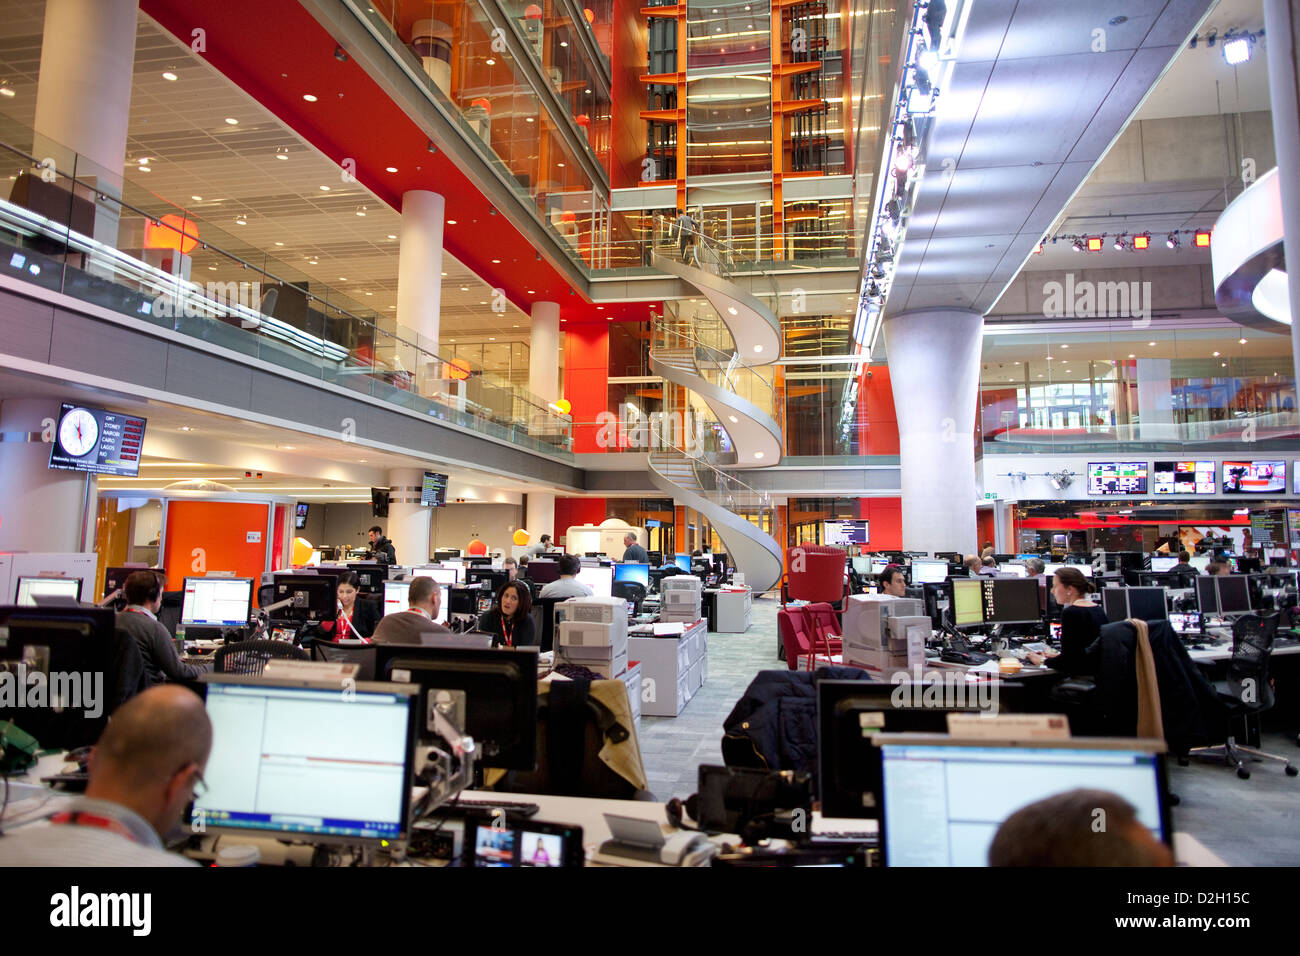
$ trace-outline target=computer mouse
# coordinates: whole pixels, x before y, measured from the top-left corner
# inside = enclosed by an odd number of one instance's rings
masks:
[[[1203,644],[1194,644],[1189,647],[1194,650],[1208,650],[1207,646]]]

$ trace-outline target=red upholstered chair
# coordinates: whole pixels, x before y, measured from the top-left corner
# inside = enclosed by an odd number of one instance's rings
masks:
[[[842,646],[840,617],[829,603],[819,602],[790,609],[789,613],[802,615],[803,621],[803,629],[811,648],[808,658],[808,670],[814,669],[816,658],[823,655],[829,662],[834,655],[842,654]]]
[[[841,548],[817,545],[800,545],[786,550],[786,562],[790,569],[782,590],[783,607],[791,601],[821,602],[841,605],[848,593],[845,551]]]
[[[809,654],[811,650],[811,643],[805,631],[805,617],[798,608],[791,611],[781,610],[777,613],[778,628],[785,654],[788,669],[795,670],[798,666],[798,659],[801,654]]]

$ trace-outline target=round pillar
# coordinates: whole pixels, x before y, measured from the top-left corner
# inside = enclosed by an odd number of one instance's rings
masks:
[[[1300,382],[1300,264],[1300,204],[1300,172],[1296,169],[1300,159],[1300,96],[1297,92],[1297,52],[1300,48],[1300,17],[1292,0],[1264,0],[1263,7],[1268,57],[1268,75],[1274,143],[1280,185],[1285,257],[1288,264],[1289,296],[1292,318],[1291,331],[1294,372]]]
[[[97,504],[97,481],[95,476],[79,472],[48,469],[52,445],[45,437],[52,437],[60,416],[60,402],[41,399],[9,399],[0,404],[0,486],[5,491],[0,503],[0,551],[77,552],[92,549],[93,541],[83,541],[83,529],[90,528],[86,514]]]
[[[431,528],[431,508],[420,505],[424,471],[420,469],[402,469],[389,472],[390,492],[388,519],[376,519],[374,523],[384,526],[386,535],[393,543],[398,565],[416,566],[428,563],[430,556]]]
[[[400,337],[411,342],[427,352],[436,354],[439,346],[440,306],[445,207],[444,196],[430,191],[412,190],[403,194],[402,202],[398,272],[397,332]],[[442,368],[424,369],[425,355],[413,359],[419,368],[420,379],[441,379]]]

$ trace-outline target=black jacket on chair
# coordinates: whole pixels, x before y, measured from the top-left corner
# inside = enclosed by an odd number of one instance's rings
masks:
[[[1177,755],[1185,754],[1189,748],[1211,742],[1211,728],[1223,726],[1224,711],[1213,686],[1192,660],[1167,620],[1148,621],[1148,631],[1154,661],[1166,742],[1171,752]],[[1125,620],[1103,626],[1098,641],[1097,701],[1104,735],[1133,736],[1137,725],[1136,636],[1133,626]]]

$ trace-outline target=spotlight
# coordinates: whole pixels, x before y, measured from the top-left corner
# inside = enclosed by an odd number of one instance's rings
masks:
[[[341,62],[348,62],[348,56],[341,46],[337,45],[334,51],[334,58]]]
[[[438,149],[434,142],[430,139],[427,143],[427,151],[430,153],[437,153]]]
[[[1082,252],[1085,248],[1082,240],[1076,238],[1072,244],[1072,250],[1075,252]]]
[[[1113,248],[1118,251],[1122,251],[1127,248],[1127,243],[1123,236],[1117,236],[1113,243]]]
[[[1137,251],[1144,251],[1148,249],[1150,245],[1150,238],[1149,234],[1135,235],[1132,241],[1132,248]]]
[[[1103,241],[1101,237],[1087,237],[1087,250],[1090,252],[1098,252],[1102,250]]]
[[[1206,40],[1207,47],[1212,48],[1214,47],[1218,36],[1217,31],[1216,31],[1209,34]]]
[[[1227,64],[1235,67],[1248,61],[1252,51],[1253,36],[1245,35],[1226,39],[1222,47],[1222,53]]]
[[[905,173],[911,168],[912,162],[912,157],[909,151],[904,148],[900,148],[896,151],[895,160],[895,167],[898,172]]]
[[[1177,249],[1179,245],[1179,240],[1176,233],[1170,233],[1166,240],[1166,244],[1169,249]]]
[[[940,63],[938,55],[933,48],[929,48],[918,56],[918,66],[920,70],[924,71],[928,79],[932,81],[936,78]]]
[[[1210,246],[1211,234],[1208,230],[1199,230],[1195,232],[1194,243],[1195,247],[1207,248]]]

